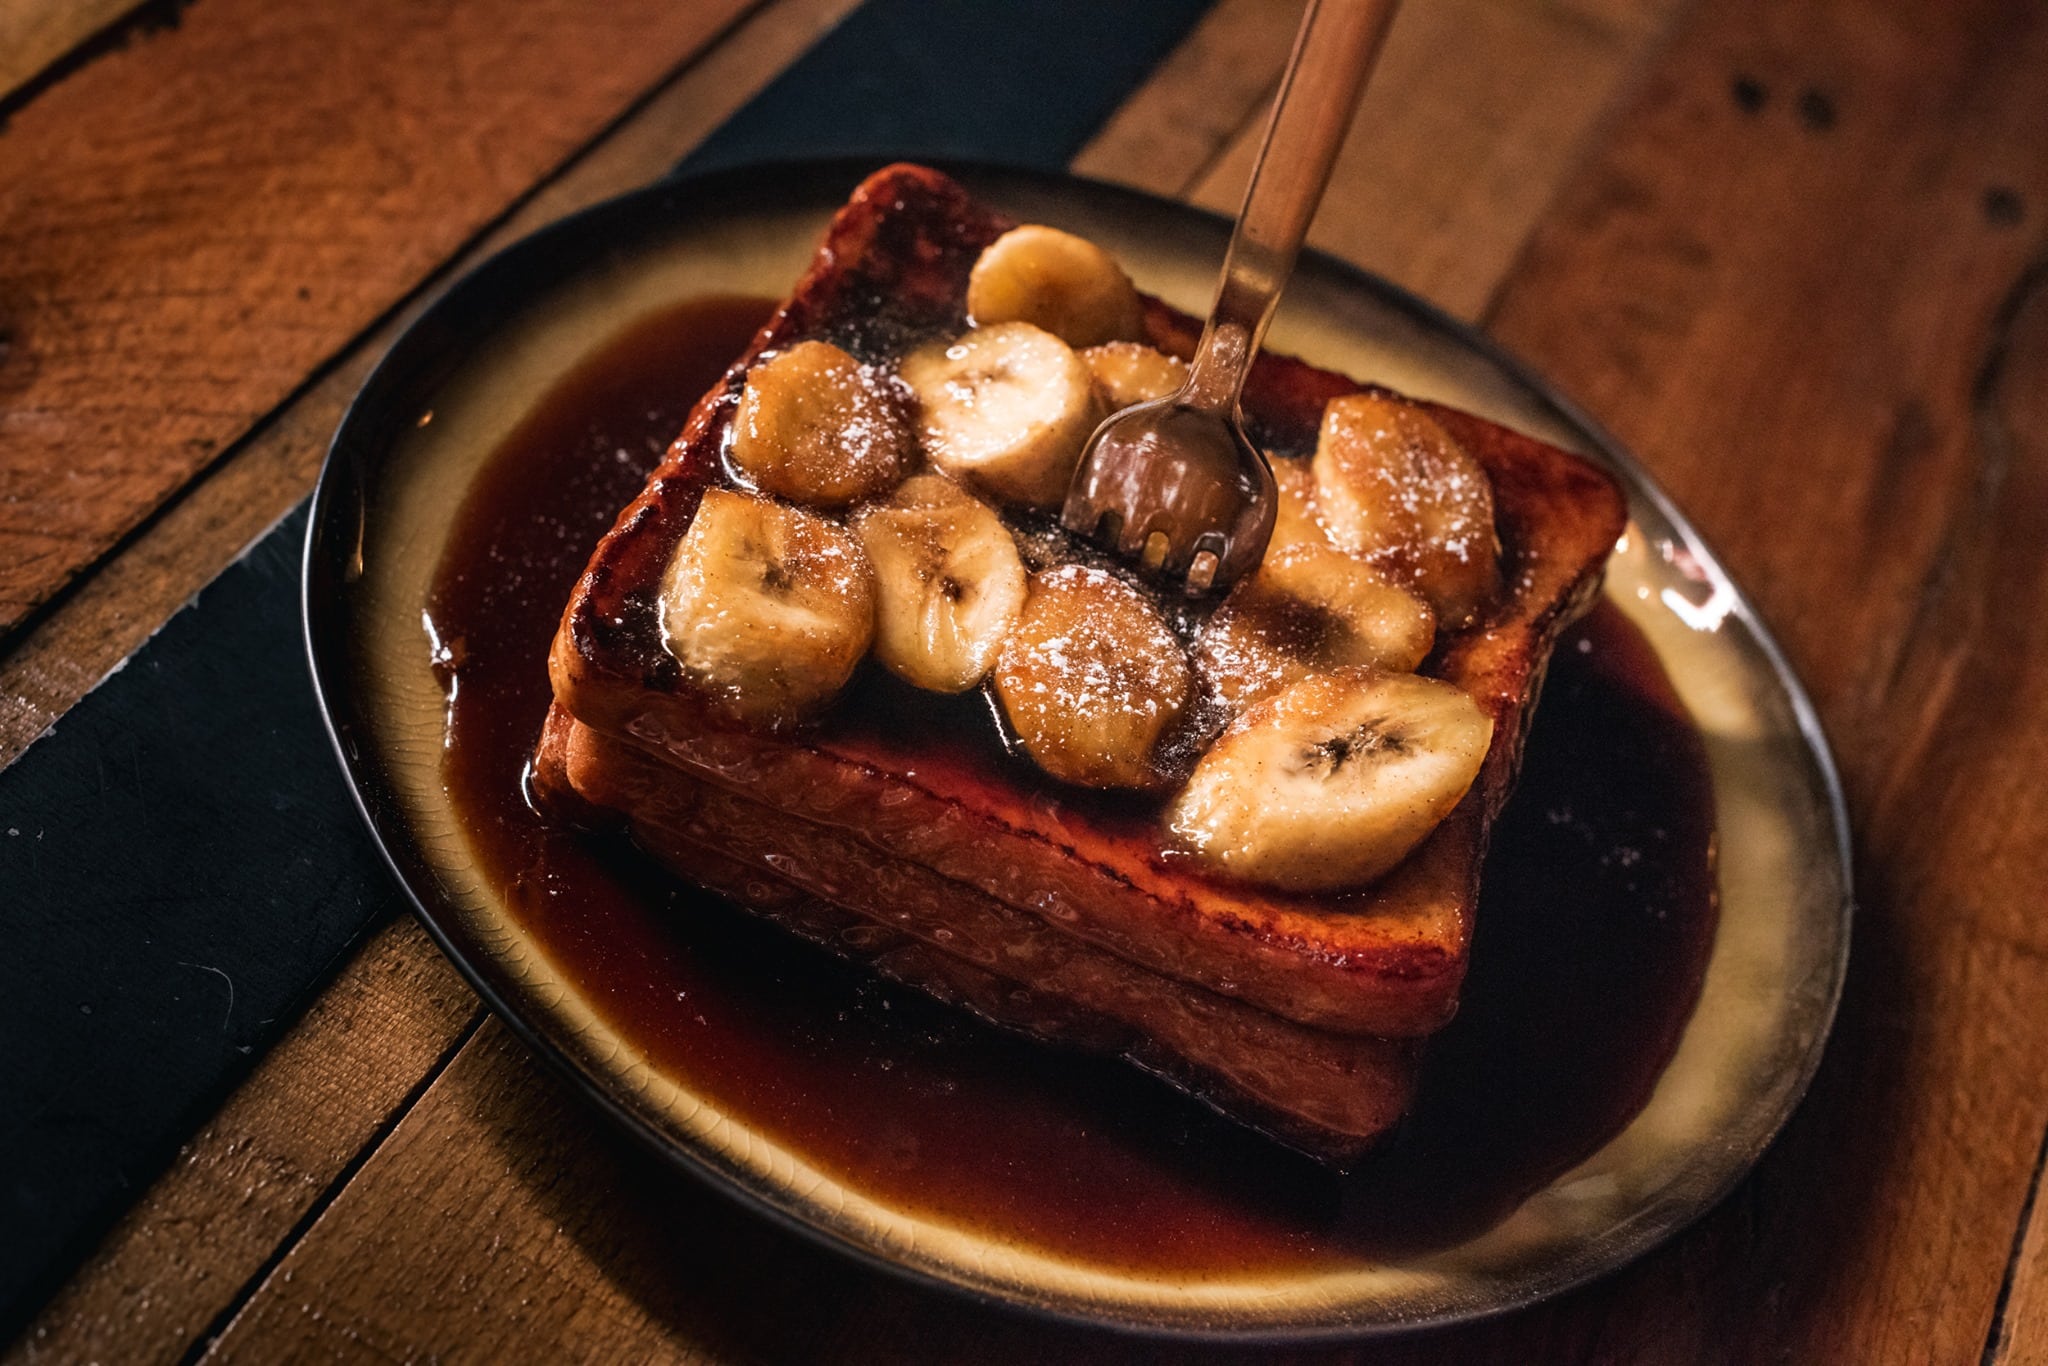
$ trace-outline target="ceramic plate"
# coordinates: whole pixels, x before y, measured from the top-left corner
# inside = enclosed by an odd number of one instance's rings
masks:
[[[1747,601],[1643,469],[1609,437],[1484,338],[1389,284],[1324,257],[1305,258],[1270,335],[1271,348],[1488,416],[1605,463],[1627,487],[1633,520],[1610,568],[1606,594],[1652,645],[1703,735],[1718,827],[1720,915],[1696,1008],[1646,1103],[1622,1131],[1483,1230],[1432,1251],[1359,1257],[1299,1271],[1161,1277],[1038,1246],[1008,1230],[934,1216],[879,1195],[721,1109],[682,1068],[658,1066],[603,1015],[604,985],[563,972],[493,896],[439,778],[446,699],[421,627],[425,596],[459,501],[483,460],[551,382],[641,317],[698,294],[782,295],[804,266],[826,219],[867,167],[815,164],[737,172],[640,191],[556,225],[499,255],[448,292],[391,350],[343,422],[318,489],[307,554],[305,611],[314,673],[342,759],[372,829],[430,931],[495,1009],[610,1114],[673,1159],[775,1216],[874,1263],[978,1296],[1071,1319],[1138,1330],[1240,1340],[1359,1336],[1469,1319],[1526,1304],[1626,1263],[1703,1213],[1749,1168],[1797,1103],[1817,1062],[1843,977],[1850,917],[1846,824],[1833,770],[1811,708]],[[1183,206],[1095,183],[1015,172],[953,167],[974,192],[1020,219],[1061,225],[1101,242],[1128,264],[1141,287],[1197,315],[1205,310],[1229,225]]]

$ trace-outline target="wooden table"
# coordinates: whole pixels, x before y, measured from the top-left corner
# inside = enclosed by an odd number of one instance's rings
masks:
[[[1317,242],[1481,322],[1639,451],[1755,596],[1822,710],[1855,816],[1861,908],[1846,1000],[1813,1094],[1753,1176],[1700,1224],[1636,1266],[1550,1304],[1477,1328],[1334,1356],[1366,1361],[2048,1361],[2048,1202],[2037,1202],[2048,1115],[2048,9],[2035,0],[1409,0],[1317,226]],[[119,4],[0,8],[0,526],[0,763],[10,762],[306,491],[341,408],[410,308],[497,244],[661,172],[852,7],[852,0],[480,0],[429,9],[398,0],[206,0],[118,17]],[[743,1216],[627,1145],[527,1056],[409,920],[392,921],[360,949],[9,1349],[7,1362],[208,1359],[1181,1359],[1201,1353],[1032,1325],[883,1281]],[[1076,171],[1232,208],[1293,27],[1294,0],[1221,0],[1075,158]]]

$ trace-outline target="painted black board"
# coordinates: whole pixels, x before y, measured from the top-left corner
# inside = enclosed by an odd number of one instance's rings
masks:
[[[788,158],[878,157],[996,162],[1047,170],[1063,169],[1122,101],[1187,34],[1214,0],[874,0],[854,11],[701,144],[677,169],[686,173]]]
[[[303,507],[282,521],[0,777],[0,1147],[0,1279],[12,1317],[148,1183],[175,1144],[197,1127],[368,925],[402,905],[353,809],[307,683],[296,589],[306,516]]]
[[[0,1227],[0,1341],[13,1334],[285,1028],[365,931],[402,904],[354,809],[322,729],[304,662],[296,593],[305,508],[281,523],[10,767],[0,771]],[[1197,21],[1212,0],[871,0],[840,24],[685,160],[678,173],[803,156],[949,157],[1058,168]]]

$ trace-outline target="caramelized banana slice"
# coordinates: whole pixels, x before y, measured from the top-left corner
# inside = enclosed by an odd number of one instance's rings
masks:
[[[1444,629],[1457,630],[1473,623],[1496,590],[1498,547],[1491,486],[1486,473],[1434,419],[1415,405],[1376,394],[1355,394],[1332,400],[1326,409],[1313,464],[1317,504],[1332,541],[1343,550],[1363,556],[1431,601]]]
[[[900,479],[912,455],[912,433],[882,379],[862,367],[850,353],[822,341],[803,341],[754,365],[749,371],[733,427],[730,460],[746,480],[764,492],[812,505],[835,507],[877,494]]]
[[[1266,553],[1270,557],[1281,550],[1300,543],[1328,547],[1331,543],[1320,522],[1314,506],[1315,480],[1310,461],[1298,458],[1270,456],[1268,462],[1275,479],[1278,495],[1275,524]]]
[[[1434,639],[1434,613],[1419,597],[1393,584],[1367,562],[1321,545],[1299,543],[1268,554],[1256,573],[1236,586],[1204,627],[1194,647],[1195,665],[1226,705],[1236,712],[1313,674],[1362,664],[1396,672],[1413,671],[1428,654]]]
[[[1085,348],[1078,353],[1094,380],[1105,410],[1111,412],[1178,392],[1187,379],[1187,363],[1143,343],[1120,341]]]
[[[763,497],[715,488],[707,491],[669,567],[661,593],[663,640],[693,683],[731,715],[753,724],[778,728],[804,718],[842,688],[874,638],[875,606],[869,568],[856,541],[847,531],[818,515]]]
[[[1037,764],[1058,779],[1094,787],[1150,788],[1163,782],[1152,758],[1161,738],[1179,718],[1187,702],[1191,674],[1177,639],[1151,605],[1135,590],[1106,572],[1077,566],[1064,566],[1033,575],[1023,615],[998,661],[994,676],[996,693],[1023,748]]]
[[[1141,335],[1143,308],[1133,283],[1109,253],[1086,239],[1043,225],[1023,225],[1004,234],[982,251],[971,271],[966,299],[969,314],[978,326],[1020,321],[1035,324],[1078,348]]]
[[[972,330],[952,342],[925,346],[906,356],[898,370],[921,404],[920,433],[933,465],[1002,501],[1042,508],[1056,507],[1064,498],[1082,449],[1099,416],[1088,370],[1069,346],[1053,335],[1029,323],[1011,322]]]
[[[1467,694],[1448,683],[1416,676],[1352,669],[1306,679],[1244,712],[1203,757],[1169,813],[1170,828],[1189,850],[1220,871],[1257,883],[1300,892],[1321,892],[1365,885],[1393,868],[1451,812],[1477,777],[1491,742],[1492,721]]]
[[[876,658],[915,686],[953,694],[974,687],[987,675],[1022,612],[1028,579],[1012,537],[993,510],[942,476],[926,474],[905,481],[887,503],[865,509],[854,522],[874,574],[877,597]]]

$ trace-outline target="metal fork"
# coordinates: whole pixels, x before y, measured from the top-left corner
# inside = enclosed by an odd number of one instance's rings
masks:
[[[1308,0],[1228,249],[1215,301],[1184,386],[1174,395],[1124,409],[1098,427],[1085,450],[1063,508],[1062,523],[1179,584],[1192,596],[1222,589],[1258,565],[1272,533],[1278,493],[1265,457],[1244,433],[1239,401],[1241,389],[1325,188],[1366,79],[1399,0]]]

